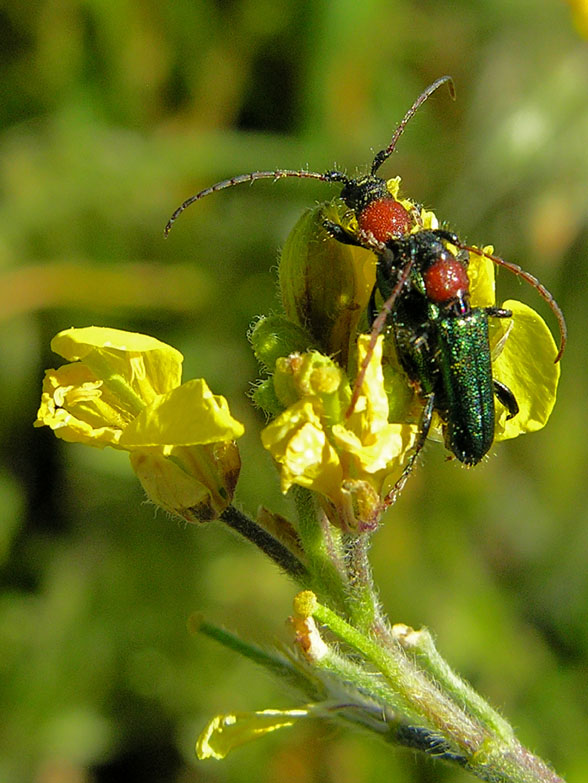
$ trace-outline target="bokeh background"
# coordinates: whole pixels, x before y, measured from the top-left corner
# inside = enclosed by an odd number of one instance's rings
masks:
[[[260,182],[216,194],[185,213],[166,242],[161,229],[175,206],[194,191],[232,174],[274,167],[349,168],[367,163],[423,88],[443,73],[453,74],[459,96],[454,104],[442,89],[412,121],[385,173],[402,175],[406,194],[431,207],[470,243],[494,243],[497,252],[531,270],[553,291],[566,313],[570,331],[558,405],[546,430],[494,448],[491,458],[470,472],[451,462],[435,443],[373,543],[373,560],[384,604],[392,620],[431,627],[447,659],[512,720],[523,742],[553,763],[570,783],[588,780],[587,374],[588,230],[588,48],[586,22],[565,1],[319,0],[37,0],[0,2],[0,207],[1,429],[0,518],[0,779],[5,783],[227,783],[285,781],[296,783],[465,783],[469,776],[353,733],[309,723],[250,744],[221,762],[196,762],[193,743],[207,719],[218,712],[296,706],[296,701],[254,665],[186,631],[186,618],[195,610],[261,644],[284,639],[294,586],[245,542],[216,525],[184,527],[148,506],[123,454],[61,443],[49,431],[33,430],[43,369],[60,363],[48,348],[51,337],[62,328],[95,324],[148,332],[185,353],[185,378],[204,376],[248,425],[238,503],[252,513],[261,502],[286,514],[291,510],[256,436],[262,419],[247,407],[248,386],[258,375],[245,335],[254,315],[276,311],[276,252],[303,209],[335,193],[325,184],[304,181]],[[500,272],[503,297],[515,294],[554,319],[533,290]]]

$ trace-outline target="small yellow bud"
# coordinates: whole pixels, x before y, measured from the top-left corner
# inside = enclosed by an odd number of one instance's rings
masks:
[[[312,616],[318,605],[318,599],[314,592],[305,589],[296,595],[293,602],[295,615],[296,614],[301,620]]]

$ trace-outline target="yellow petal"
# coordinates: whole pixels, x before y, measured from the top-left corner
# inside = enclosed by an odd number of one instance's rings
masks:
[[[120,439],[120,445],[128,449],[153,446],[184,446],[234,440],[242,435],[244,431],[243,425],[231,416],[226,399],[219,395],[213,395],[204,379],[194,379],[157,398],[136,417],[126,428]]]
[[[396,423],[387,423],[378,430],[377,436],[365,444],[355,434],[340,425],[335,425],[332,430],[333,439],[337,447],[353,456],[357,462],[357,476],[365,472],[371,474],[388,469],[392,471],[394,462],[402,463],[408,451],[413,447],[418,429],[417,425]]]
[[[558,350],[551,333],[542,318],[528,306],[515,300],[508,300],[501,306],[513,312],[512,328],[506,340],[502,351],[493,364],[493,374],[495,378],[505,384],[513,393],[519,405],[519,413],[510,420],[506,421],[506,411],[502,409],[497,422],[495,437],[497,441],[516,437],[520,434],[541,429],[546,423],[554,406],[560,373],[560,364],[553,363]],[[508,327],[508,319],[500,319],[498,326],[499,330],[506,331]]]
[[[308,717],[310,711],[306,709],[295,709],[293,710],[267,710],[249,713],[235,713],[215,716],[206,727],[198,739],[196,746],[196,752],[199,759],[213,758],[222,759],[234,748],[281,728],[290,726],[299,719]]]
[[[328,440],[320,418],[309,400],[301,400],[288,408],[261,432],[263,445],[281,466],[281,484],[283,493],[293,484],[313,489],[330,497],[339,495],[343,475],[338,456]]]
[[[472,307],[485,307],[494,306],[496,300],[495,291],[495,265],[493,261],[478,253],[470,252],[468,270],[468,275],[470,282],[470,299]],[[484,246],[483,251],[489,253],[493,252],[493,246]]]
[[[418,231],[422,229],[433,230],[437,229],[439,227],[439,223],[437,218],[435,214],[431,211],[422,208],[420,212],[420,218],[419,225],[415,226],[414,231]]]
[[[96,371],[97,375],[106,382],[112,379],[120,378],[129,385],[135,394],[146,403],[150,403],[155,396],[166,393],[181,383],[182,354],[170,346],[152,337],[137,333],[102,327],[87,327],[78,329],[74,328],[63,331],[54,337],[51,343],[52,350],[70,361],[82,360]]]
[[[356,411],[361,414],[361,430],[365,433],[375,434],[387,423],[389,410],[388,399],[384,386],[384,379],[382,369],[383,336],[379,335],[367,366],[356,407]],[[371,335],[360,335],[357,340],[358,366],[361,367],[369,348]]]
[[[401,179],[398,175],[386,181],[386,185],[387,189],[392,197],[398,200],[399,193],[400,189]]]
[[[181,362],[183,357],[179,351],[153,337],[139,333],[125,331],[107,327],[92,327],[72,328],[62,331],[55,336],[51,343],[51,349],[69,361],[83,360],[89,352],[97,348],[110,348],[124,352],[134,352],[138,353],[154,351],[158,351],[172,355]]]

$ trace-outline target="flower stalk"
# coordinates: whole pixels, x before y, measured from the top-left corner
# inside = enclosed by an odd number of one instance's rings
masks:
[[[301,584],[308,583],[309,574],[304,564],[277,539],[241,511],[230,505],[221,513],[219,518],[231,528],[250,541],[279,566],[285,572]]]

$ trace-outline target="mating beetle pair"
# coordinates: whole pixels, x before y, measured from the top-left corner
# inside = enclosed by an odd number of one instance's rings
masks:
[[[515,264],[463,243],[454,233],[441,229],[423,227],[417,209],[410,210],[390,193],[386,181],[376,173],[393,151],[408,122],[432,93],[445,83],[454,95],[452,79],[446,75],[429,86],[413,104],[397,128],[389,145],[374,156],[369,175],[352,179],[337,170],[322,174],[303,170],[258,171],[224,180],[187,199],[172,215],[165,229],[166,237],[175,220],[190,204],[216,191],[242,183],[266,178],[277,179],[288,177],[307,178],[343,184],[340,197],[356,217],[358,230],[353,232],[339,224],[325,219],[323,225],[332,238],[340,242],[373,250],[377,257],[376,283],[370,299],[371,347],[357,375],[348,414],[354,409],[377,338],[388,323],[391,327],[400,363],[423,400],[423,411],[417,445],[399,480],[384,503],[389,506],[403,486],[427,437],[434,411],[438,413],[444,425],[446,447],[465,465],[475,465],[483,458],[493,443],[495,431],[495,397],[506,407],[509,419],[517,415],[519,406],[511,391],[493,377],[488,328],[490,318],[511,318],[512,312],[495,307],[471,307],[469,299],[469,281],[467,266],[470,252],[486,257],[530,283],[548,303],[558,320],[561,337],[556,362],[560,360],[566,341],[566,328],[563,314],[552,296],[536,278]],[[377,314],[376,293],[384,300]]]

